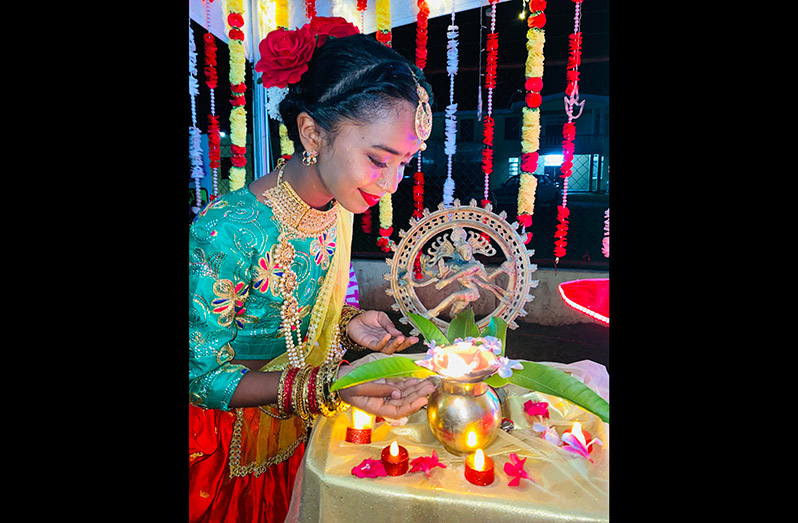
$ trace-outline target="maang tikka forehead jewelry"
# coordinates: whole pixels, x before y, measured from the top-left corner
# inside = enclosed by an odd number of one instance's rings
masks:
[[[410,71],[416,83],[416,90],[418,97],[418,104],[415,115],[415,131],[417,136],[421,141],[420,150],[425,150],[426,146],[425,142],[429,137],[431,133],[432,123],[432,114],[427,91],[420,85],[416,76],[411,69]]]

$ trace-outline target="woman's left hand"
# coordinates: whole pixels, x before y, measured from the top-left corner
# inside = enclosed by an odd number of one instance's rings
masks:
[[[386,313],[381,311],[368,310],[355,316],[347,325],[347,334],[354,342],[364,347],[387,354],[401,351],[417,343],[419,339],[415,336],[405,337],[394,325]]]

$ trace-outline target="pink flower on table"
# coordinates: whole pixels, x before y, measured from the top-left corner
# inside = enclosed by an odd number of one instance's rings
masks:
[[[524,405],[525,412],[530,416],[534,416],[539,415],[545,418],[549,418],[548,406],[548,402],[535,402],[528,400]]]
[[[534,478],[533,480],[524,469],[526,458],[520,459],[516,453],[511,453],[509,456],[511,461],[504,464],[504,471],[507,475],[512,477],[507,486],[519,486],[520,483],[520,479],[528,479],[534,482]]]
[[[587,459],[593,464],[593,461],[589,455],[591,449],[590,447],[594,444],[602,445],[601,439],[593,438],[587,441],[582,431],[581,430],[576,434],[566,431],[561,437],[563,449],[580,455]]]
[[[445,464],[440,463],[437,456],[436,451],[433,450],[431,457],[426,457],[424,456],[413,459],[410,463],[411,467],[409,472],[423,471],[427,477],[430,477],[430,470],[435,467],[447,468]]]
[[[366,458],[357,466],[352,469],[351,473],[360,478],[368,477],[374,478],[388,475],[381,460],[372,459]]]

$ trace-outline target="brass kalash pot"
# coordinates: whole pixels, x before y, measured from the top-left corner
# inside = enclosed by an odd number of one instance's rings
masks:
[[[485,383],[475,379],[469,380],[442,378],[439,385],[429,398],[427,406],[427,414],[430,428],[433,434],[442,444],[447,451],[456,455],[470,454],[478,448],[484,449],[496,439],[501,421],[501,408],[499,399],[495,391]]]

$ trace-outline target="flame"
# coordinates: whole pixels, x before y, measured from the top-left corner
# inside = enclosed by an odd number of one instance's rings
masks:
[[[447,364],[445,370],[445,375],[452,377],[462,377],[470,373],[472,369],[471,365],[467,364],[464,359],[454,352],[449,352]]]
[[[367,413],[353,407],[353,423],[355,429],[360,430],[366,428],[371,428],[372,424],[372,416]]]
[[[477,444],[477,436],[476,434],[473,430],[468,432],[467,439],[467,445],[470,447],[475,447]]]
[[[585,447],[586,445],[585,437],[581,429],[581,423],[575,421],[571,429],[571,433],[576,439],[582,443]]]
[[[477,450],[474,456],[474,470],[480,471],[484,470],[484,454],[481,448]]]
[[[395,457],[398,456],[398,445],[396,441],[394,440],[391,445],[389,451],[391,456]]]

